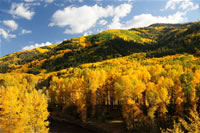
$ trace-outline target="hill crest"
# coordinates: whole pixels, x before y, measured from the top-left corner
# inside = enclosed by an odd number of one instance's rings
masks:
[[[119,57],[127,56],[136,53],[144,52],[148,58],[155,57],[161,57],[167,55],[172,55],[180,53],[187,53],[196,55],[200,55],[200,47],[199,43],[200,37],[200,22],[193,22],[195,23],[175,24],[154,24],[147,27],[139,28],[135,28],[128,30],[109,30],[96,34],[87,36],[83,36],[66,40],[59,44],[47,46],[25,51],[16,52],[0,58],[0,72],[4,73],[7,72],[21,72],[37,74],[45,72],[49,72],[56,71],[71,67],[75,67],[87,63],[91,63]]]

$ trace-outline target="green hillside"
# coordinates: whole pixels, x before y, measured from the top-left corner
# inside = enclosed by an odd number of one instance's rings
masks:
[[[1,65],[0,66],[0,72],[24,72],[36,74],[43,72],[49,72],[61,70],[66,68],[78,66],[85,63],[90,63],[104,60],[113,58],[126,56],[134,53],[145,52],[148,58],[155,57],[161,57],[167,55],[173,55],[179,53],[188,53],[196,55],[200,54],[199,50],[200,46],[199,42],[200,38],[200,22],[194,22],[196,23],[178,24],[155,24],[148,27],[140,28],[135,28],[128,30],[110,30],[99,33],[94,35],[86,36],[81,37],[63,41],[61,44],[53,45],[26,51],[22,51],[11,54],[4,57],[0,58]]]

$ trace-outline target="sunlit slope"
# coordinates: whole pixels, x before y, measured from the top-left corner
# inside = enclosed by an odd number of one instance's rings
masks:
[[[48,46],[31,50],[13,53],[4,57],[0,58],[0,72],[24,72],[37,74],[43,72],[49,72],[56,71],[71,67],[75,67],[85,63],[91,63],[119,57],[127,56],[134,53],[138,53],[142,52],[146,53],[146,57],[161,57],[167,55],[171,55],[179,53],[188,53],[198,55],[200,54],[199,47],[200,49],[200,22],[194,22],[196,23],[180,24],[155,24],[148,27],[140,28],[136,28],[128,30],[108,30],[94,35],[86,36],[79,37],[64,41],[60,44]]]

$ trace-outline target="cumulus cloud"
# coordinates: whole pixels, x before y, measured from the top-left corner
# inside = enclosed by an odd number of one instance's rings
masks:
[[[28,50],[36,48],[41,47],[47,46],[53,44],[49,42],[44,42],[46,43],[39,43],[41,44],[37,43],[36,44],[23,47],[22,50]]]
[[[121,18],[127,15],[130,11],[132,6],[129,4],[122,4],[118,6],[117,7],[109,6],[108,6],[104,8],[98,5],[90,6],[85,5],[80,7],[72,7],[72,6],[64,8],[64,10],[58,10],[53,14],[51,22],[49,25],[50,26],[55,26],[64,27],[68,26],[71,27],[67,29],[66,28],[65,33],[75,34],[73,33],[82,33],[88,30],[94,26],[95,26],[98,20],[101,19],[109,17],[113,17],[113,23],[119,22]]]
[[[183,0],[183,1],[180,6],[179,9],[186,10],[195,10],[199,8],[199,4],[195,4],[189,0]]]
[[[103,20],[100,20],[98,24],[99,24],[103,26],[107,24],[108,23],[105,19],[101,19]]]
[[[177,9],[185,10],[190,11],[191,10],[195,10],[199,8],[199,5],[194,3],[190,0],[168,0],[165,6],[165,10],[170,9],[174,10]]]
[[[33,2],[35,0],[23,0],[26,2]]]
[[[83,33],[83,36],[87,36],[98,33],[102,32],[108,29],[104,27],[98,27],[100,28],[95,28],[87,31]]]
[[[8,34],[10,33],[5,30],[1,28],[0,29],[0,34],[4,39],[15,38],[17,36],[13,34]]]
[[[24,4],[26,8],[27,7],[36,6],[40,6],[40,2],[34,2],[30,3],[26,3]]]
[[[53,0],[43,0],[47,3],[53,3],[55,1]]]
[[[88,31],[84,33],[83,36],[88,36],[94,34],[94,32],[92,31]]]
[[[3,24],[9,27],[12,31],[17,30],[18,26],[18,24],[13,20],[5,20],[4,19]]]
[[[30,30],[22,29],[21,33],[22,35],[25,34],[29,34],[33,32]]]
[[[114,13],[115,14],[116,14],[112,20],[112,23],[109,25],[108,26],[109,29],[114,29],[122,27],[121,26],[120,19],[126,16],[130,13],[132,6],[133,5],[127,4],[123,4],[115,8]]]
[[[143,27],[148,26],[155,23],[180,23],[186,21],[185,14],[186,13],[178,12],[172,15],[166,16],[154,16],[151,14],[143,14],[135,16],[130,20],[125,23],[122,28],[126,28],[127,29],[137,27]]]
[[[82,3],[84,0],[65,0],[65,2],[70,2],[71,3],[78,2]]]
[[[27,19],[27,20],[31,20],[33,16],[35,13],[35,12],[30,10],[30,7],[26,5],[23,3],[12,3],[11,8],[9,12],[11,14],[15,17],[18,16],[16,17],[21,17]]]

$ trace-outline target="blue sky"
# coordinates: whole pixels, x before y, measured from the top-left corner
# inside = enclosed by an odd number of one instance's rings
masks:
[[[200,0],[0,0],[0,57],[16,51],[25,50],[57,43],[65,39],[69,39],[75,37],[97,33],[109,29],[128,29],[136,27],[141,27],[148,26],[154,23],[180,23],[200,21]]]

